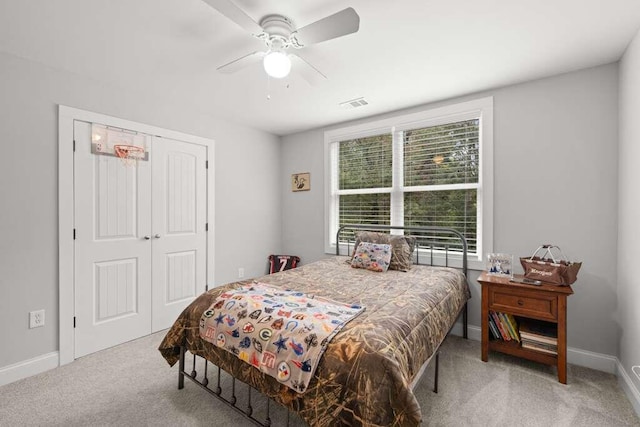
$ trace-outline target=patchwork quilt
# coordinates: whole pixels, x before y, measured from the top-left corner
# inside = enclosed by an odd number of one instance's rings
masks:
[[[205,340],[232,353],[240,359],[276,379],[299,393],[305,392],[312,378],[321,356],[332,337],[348,322],[363,311],[363,306],[339,303],[293,290],[275,288],[264,283],[256,282],[220,294],[215,301],[202,315],[200,322],[200,336]]]

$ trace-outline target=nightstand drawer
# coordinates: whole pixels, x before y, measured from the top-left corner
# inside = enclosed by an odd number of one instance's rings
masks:
[[[494,311],[511,313],[515,315],[519,315],[552,321],[556,322],[558,317],[557,295],[549,295],[539,292],[528,292],[525,290],[496,287],[491,287],[489,294],[489,309]]]

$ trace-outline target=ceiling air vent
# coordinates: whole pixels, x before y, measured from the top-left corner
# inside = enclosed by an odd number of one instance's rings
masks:
[[[346,109],[351,109],[360,107],[368,105],[368,103],[364,98],[364,97],[354,99],[350,100],[340,103],[339,106]]]

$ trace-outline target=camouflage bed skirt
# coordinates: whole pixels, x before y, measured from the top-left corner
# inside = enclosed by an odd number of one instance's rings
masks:
[[[171,366],[178,361],[180,346],[184,345],[192,353],[203,357],[277,402],[291,409],[312,426],[353,425],[379,426],[386,425],[418,425],[422,420],[420,408],[411,389],[412,382],[422,366],[433,354],[445,337],[470,296],[466,277],[458,270],[441,267],[415,266],[408,272],[392,270],[383,273],[351,268],[345,261],[346,257],[334,257],[283,272],[258,278],[260,282],[366,307],[365,311],[343,328],[329,344],[306,391],[299,394],[226,351],[200,338],[199,323],[203,313],[221,293],[252,281],[242,281],[215,288],[201,295],[185,309],[166,335],[158,349]]]

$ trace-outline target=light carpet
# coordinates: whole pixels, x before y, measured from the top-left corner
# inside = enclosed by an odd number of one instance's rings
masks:
[[[0,387],[0,426],[238,426],[251,425],[248,421],[186,379],[184,390],[177,390],[177,367],[170,368],[156,349],[164,336],[162,332],[81,358],[68,365]],[[425,426],[639,426],[640,421],[620,387],[614,375],[572,365],[568,366],[568,385],[558,384],[555,368],[499,354],[491,353],[488,364],[480,361],[480,342],[450,336],[441,348],[439,394],[433,394],[433,366],[429,367],[414,391],[424,413]],[[274,426],[284,424],[287,414],[280,406],[272,404],[270,417]],[[253,392],[255,412],[264,418],[265,401]],[[246,386],[237,386],[238,406],[246,407]],[[300,420],[292,417],[291,426],[304,425]],[[225,384],[231,381],[224,377]]]

